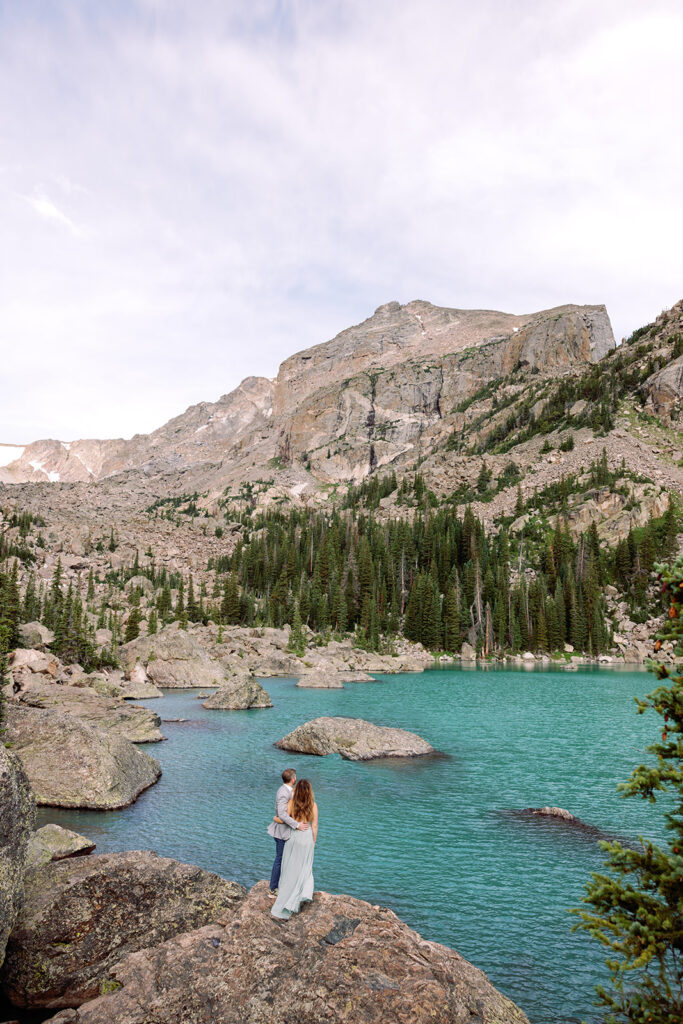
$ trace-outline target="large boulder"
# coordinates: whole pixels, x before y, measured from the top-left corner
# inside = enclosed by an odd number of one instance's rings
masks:
[[[53,822],[42,827],[32,834],[30,838],[28,856],[28,865],[33,868],[42,866],[54,860],[60,860],[73,856],[85,855],[94,851],[96,844],[82,835],[60,826]]]
[[[162,773],[158,762],[122,737],[105,733],[70,716],[51,710],[38,709],[10,702],[7,706],[7,738],[22,762],[39,805],[101,809],[116,809],[130,805],[141,792],[156,782]]]
[[[48,628],[38,621],[34,621],[27,623],[19,624],[19,634],[23,643],[30,648],[38,648],[42,646],[49,646],[54,640],[54,633]]]
[[[109,989],[109,970],[136,950],[162,942],[172,936],[229,916],[247,892],[240,886],[201,869],[142,850],[76,858],[52,863],[27,876],[25,902],[9,942],[2,978],[3,991],[19,1007],[73,1007]]]
[[[647,379],[642,388],[646,396],[646,406],[667,424],[671,424],[679,415],[683,401],[683,356],[680,356]]]
[[[126,699],[143,699],[158,698],[163,696],[162,692],[149,678],[143,666],[139,662],[127,670],[124,678],[119,684],[122,688],[122,696]]]
[[[360,761],[392,757],[414,757],[436,753],[433,747],[419,736],[401,729],[378,726],[365,720],[342,717],[322,717],[303,724],[274,744],[280,749],[322,756],[338,752],[345,760]]]
[[[20,673],[43,674],[52,678],[56,678],[60,670],[60,662],[54,655],[33,649],[16,649],[10,657],[10,666],[13,677]]]
[[[204,701],[202,707],[209,709],[238,710],[253,708],[267,708],[274,707],[268,693],[251,674],[244,673],[226,679],[217,691]]]
[[[226,672],[219,661],[212,657],[193,634],[179,628],[175,622],[155,634],[132,641],[121,648],[121,658],[128,673],[139,663],[145,668],[147,675],[156,686],[164,688],[190,688],[222,685]]]
[[[525,1015],[516,1005],[496,990],[485,975],[450,948],[423,939],[391,911],[348,896],[316,892],[312,903],[283,926],[271,918],[266,882],[260,882],[249,894],[224,927],[216,923],[178,936],[154,948],[142,949],[112,969],[112,986],[119,985],[116,991],[52,1018],[52,1024],[212,1024],[351,1024],[435,1024],[529,1024]]]
[[[24,877],[30,837],[35,826],[35,803],[27,775],[19,758],[0,742],[0,966],[3,961],[8,937],[19,913],[24,896]]]
[[[22,692],[18,698],[21,703],[28,706],[62,712],[113,735],[117,735],[136,743],[160,742],[163,738],[160,728],[160,718],[153,710],[126,703],[123,699],[99,695],[94,689],[44,683]]]

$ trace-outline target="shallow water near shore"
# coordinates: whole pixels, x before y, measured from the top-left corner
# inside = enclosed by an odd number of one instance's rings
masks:
[[[423,673],[379,677],[376,683],[347,684],[342,691],[297,690],[294,680],[264,680],[275,708],[242,712],[205,711],[195,691],[165,691],[164,698],[140,702],[163,717],[189,719],[161,725],[169,741],[144,747],[161,762],[164,776],[131,807],[118,812],[39,810],[39,825],[51,820],[93,838],[99,852],[143,848],[198,865],[249,886],[269,876],[274,844],[266,833],[281,769],[291,765],[314,786],[322,820],[314,867],[316,888],[347,893],[389,907],[426,938],[446,943],[487,973],[494,984],[523,1008],[533,1024],[599,1019],[593,1004],[595,983],[605,977],[602,949],[583,935],[573,934],[567,908],[578,905],[591,871],[600,870],[604,858],[592,833],[553,822],[516,818],[509,810],[552,805],[566,808],[585,822],[629,842],[641,834],[660,841],[665,835],[660,807],[620,798],[614,790],[645,757],[644,748],[656,738],[656,715],[638,716],[632,698],[653,690],[657,681],[646,673],[584,667],[575,672],[533,669],[434,669]],[[346,715],[416,731],[447,757],[351,764],[335,755],[318,759],[277,750],[272,744],[300,723],[322,715]]]

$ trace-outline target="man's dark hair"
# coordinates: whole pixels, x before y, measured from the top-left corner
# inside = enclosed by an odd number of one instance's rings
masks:
[[[296,770],[289,768],[282,771],[282,779],[284,783],[289,784],[296,775]]]

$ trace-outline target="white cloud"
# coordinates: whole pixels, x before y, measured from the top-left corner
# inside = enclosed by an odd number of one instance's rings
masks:
[[[46,219],[54,222],[68,229],[74,234],[79,234],[78,229],[74,223],[45,193],[42,189],[36,188],[33,195],[23,197],[37,214]]]
[[[50,19],[36,0],[24,4],[0,9],[0,90],[14,100],[0,112],[0,344],[12,387],[4,392],[0,440],[25,442],[36,437],[121,436],[152,429],[193,402],[215,399],[249,374],[273,375],[280,359],[367,316],[381,302],[421,297],[446,305],[527,311],[569,301],[606,303],[620,337],[680,298],[683,142],[677,129],[683,80],[677,49],[683,17],[679,4],[569,0],[564,4],[390,0],[316,0],[239,2],[155,0],[112,6],[65,0],[52,6]]]

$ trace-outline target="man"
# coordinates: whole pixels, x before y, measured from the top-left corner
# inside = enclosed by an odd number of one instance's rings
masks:
[[[306,830],[311,826],[307,823],[299,823],[287,813],[287,805],[293,793],[296,780],[296,773],[294,769],[285,769],[282,774],[283,785],[279,787],[276,796],[276,817],[281,819],[281,823],[274,821],[268,826],[268,833],[274,838],[276,846],[276,853],[271,874],[269,896],[274,899],[277,895],[280,878],[282,858],[285,844],[294,830]]]

